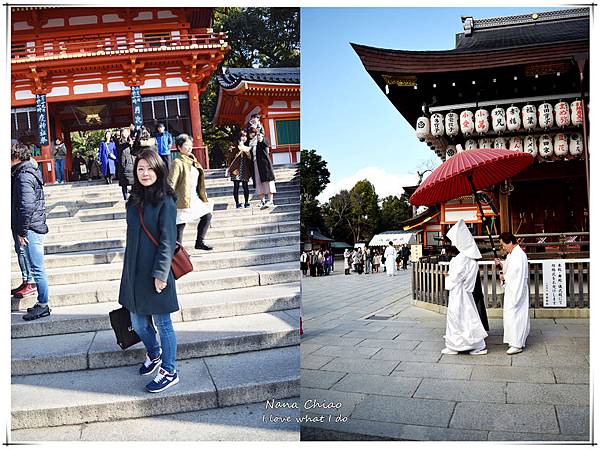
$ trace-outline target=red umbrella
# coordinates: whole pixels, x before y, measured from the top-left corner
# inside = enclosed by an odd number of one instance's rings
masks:
[[[484,215],[477,191],[488,188],[517,174],[533,163],[534,158],[531,154],[508,150],[494,149],[477,149],[460,151],[435,169],[431,174],[419,187],[410,198],[410,202],[415,205],[429,205],[438,204],[465,195],[474,194],[483,220]],[[495,255],[496,253],[489,228],[487,229]]]

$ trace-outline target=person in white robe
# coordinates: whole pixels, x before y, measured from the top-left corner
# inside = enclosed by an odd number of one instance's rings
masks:
[[[395,276],[395,261],[397,254],[392,241],[390,241],[389,244],[384,253],[385,260],[385,264],[386,272],[388,276]]]
[[[477,260],[482,257],[469,230],[462,219],[448,230],[447,236],[460,253],[450,261],[449,272],[445,280],[445,289],[449,291],[446,326],[446,330],[444,338],[446,347],[440,351],[444,354],[455,355],[463,351],[468,351],[472,355],[482,355],[487,354],[485,339],[488,335],[483,326],[477,310],[473,296],[473,292],[479,271]]]
[[[504,286],[503,320],[504,332],[503,342],[509,345],[507,354],[512,355],[522,352],[528,335],[530,331],[529,306],[529,281],[528,260],[526,254],[517,243],[515,236],[511,233],[505,232],[500,235],[500,241],[502,248],[507,254],[506,260],[502,263],[498,258],[495,263],[500,266],[503,272]]]

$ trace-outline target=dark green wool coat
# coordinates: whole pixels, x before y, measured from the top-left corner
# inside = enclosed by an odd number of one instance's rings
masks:
[[[171,262],[176,246],[176,205],[173,197],[167,196],[157,204],[144,204],[143,214],[145,226],[159,243],[158,247],[152,242],[143,230],[136,207],[128,206],[126,214],[127,228],[126,246],[119,295],[119,303],[125,307],[131,312],[142,315],[173,313],[179,309],[177,298],[175,281],[171,268]],[[154,277],[167,282],[166,288],[160,293],[155,292]]]

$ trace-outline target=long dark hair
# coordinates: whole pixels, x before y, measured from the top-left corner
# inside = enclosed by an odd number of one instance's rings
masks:
[[[127,207],[138,207],[144,202],[156,204],[162,200],[165,196],[169,195],[176,199],[175,192],[168,183],[168,174],[166,166],[156,151],[147,148],[139,153],[135,161],[133,170],[134,174],[134,183],[131,191],[131,195],[127,203]],[[157,179],[155,183],[148,187],[144,187],[140,182],[137,173],[138,164],[141,159],[145,160],[156,175]]]

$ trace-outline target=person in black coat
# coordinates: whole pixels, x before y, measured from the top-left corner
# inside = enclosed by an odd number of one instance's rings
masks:
[[[175,366],[176,358],[176,338],[170,315],[179,309],[175,281],[171,268],[172,260],[176,246],[176,213],[175,193],[167,182],[166,166],[155,150],[143,150],[138,156],[134,165],[134,184],[126,207],[127,237],[119,295],[119,303],[129,310],[133,328],[140,337],[147,350],[146,360],[139,369],[140,375],[149,375],[162,365],[153,381],[145,385],[148,392],[159,392],[180,382]],[[156,333],[152,320],[158,329],[161,344],[157,341]],[[148,233],[158,242],[158,246],[153,243]]]
[[[23,283],[13,294],[17,297],[23,297],[29,294],[33,294],[37,288],[37,303],[22,316],[24,320],[29,321],[50,315],[49,301],[48,280],[44,265],[44,238],[48,231],[46,220],[45,200],[42,176],[36,165],[30,161],[31,155],[29,148],[24,145],[16,144],[11,147],[11,226],[17,254],[22,273]],[[32,287],[32,280],[35,280],[36,287]]]
[[[133,139],[130,138],[130,128],[121,128],[120,136],[116,144],[118,157],[118,171],[119,185],[121,186],[124,199],[127,200],[129,195],[128,186],[134,186],[134,175],[133,170],[135,157],[132,154]]]

